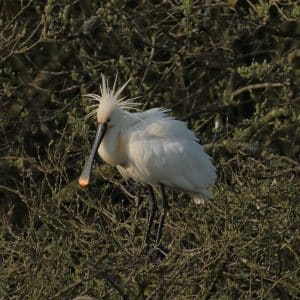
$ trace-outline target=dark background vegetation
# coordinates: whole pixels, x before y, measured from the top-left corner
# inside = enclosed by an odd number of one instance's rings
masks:
[[[82,0],[48,1],[26,0],[18,1],[0,0],[0,225],[0,299],[71,299],[78,296],[113,299],[299,299],[299,240],[300,76],[300,1],[209,1],[175,0],[155,1],[120,0],[100,1]],[[114,169],[97,160],[90,187],[85,190],[79,189],[77,181],[95,133],[96,119],[84,119],[90,105],[82,95],[88,92],[99,93],[99,84],[102,72],[112,81],[118,71],[120,84],[133,77],[124,94],[129,97],[142,96],[143,108],[162,107],[171,108],[174,116],[187,122],[205,146],[218,168],[218,182],[214,190],[214,199],[204,206],[198,207],[186,196],[168,191],[171,209],[167,218],[162,243],[169,251],[164,259],[151,261],[142,251],[149,206],[146,188],[123,180]]]

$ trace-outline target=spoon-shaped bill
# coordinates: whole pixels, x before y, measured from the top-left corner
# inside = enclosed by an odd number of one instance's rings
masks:
[[[84,188],[85,187],[89,184],[90,177],[93,163],[96,153],[103,138],[105,134],[107,128],[107,124],[102,124],[104,125],[99,124],[97,130],[95,139],[89,156],[87,161],[86,162],[82,172],[79,178],[79,185]]]

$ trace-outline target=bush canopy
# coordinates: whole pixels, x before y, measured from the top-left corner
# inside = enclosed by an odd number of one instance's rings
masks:
[[[136,299],[296,299],[300,294],[299,262],[300,136],[300,8],[299,1],[223,0],[168,0],[164,1],[110,0],[18,1],[0,0],[0,225],[0,299]],[[186,196],[168,190],[170,209],[165,225],[162,242],[166,252],[164,258],[152,260],[142,250],[149,212],[148,194],[145,187],[123,179],[114,168],[104,164],[97,158],[90,187],[84,190],[79,187],[77,181],[94,137],[96,125],[95,118],[86,119],[90,103],[83,95],[87,93],[99,93],[100,74],[105,74],[112,84],[117,72],[119,85],[132,78],[123,95],[130,97],[140,96],[143,110],[156,107],[170,108],[174,117],[187,122],[213,159],[218,171],[218,182],[213,190],[213,199],[204,206],[197,206]]]

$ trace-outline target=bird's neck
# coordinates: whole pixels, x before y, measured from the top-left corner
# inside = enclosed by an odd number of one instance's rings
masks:
[[[98,152],[101,158],[107,163],[113,166],[122,165],[126,165],[126,158],[127,140],[124,135],[122,128],[122,124],[119,124],[119,126],[113,126],[107,129],[107,131],[99,148]]]

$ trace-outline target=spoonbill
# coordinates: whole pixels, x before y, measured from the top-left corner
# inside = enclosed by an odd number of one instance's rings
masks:
[[[159,185],[162,195],[162,210],[155,243],[159,244],[162,235],[162,231],[168,204],[164,186],[190,195],[196,204],[201,204],[211,197],[210,187],[214,185],[216,178],[216,170],[209,155],[204,152],[203,146],[199,144],[198,140],[193,132],[187,128],[186,124],[168,115],[170,110],[159,108],[154,108],[141,112],[129,112],[137,108],[136,98],[125,99],[121,97],[121,93],[129,83],[130,79],[116,91],[117,75],[111,90],[107,80],[103,74],[100,89],[101,95],[91,94],[85,95],[90,99],[95,100],[99,103],[91,106],[96,107],[88,116],[96,114],[98,126],[94,143],[79,180],[80,187],[85,187],[89,184],[93,161],[97,150],[100,157],[107,163],[117,168],[124,178],[130,178],[137,182],[141,182],[149,187],[150,197],[152,206],[148,221],[148,226],[144,242],[148,244],[152,225],[157,209],[157,203],[153,188]]]

